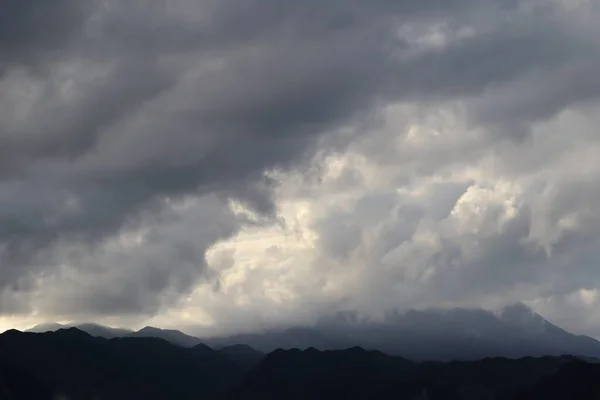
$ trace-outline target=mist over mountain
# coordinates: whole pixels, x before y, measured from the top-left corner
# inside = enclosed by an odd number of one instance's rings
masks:
[[[569,354],[586,355],[596,357],[600,356],[600,342],[590,337],[574,335],[554,325],[522,304],[518,304],[504,309],[497,313],[484,310],[470,309],[427,310],[389,313],[382,321],[360,319],[356,312],[346,312],[322,319],[313,327],[302,327],[256,334],[245,334],[205,340],[207,344],[218,347],[234,343],[245,343],[264,352],[272,351],[278,348],[301,348],[314,347],[321,350],[340,349],[357,346],[415,360],[474,360],[489,357],[519,357]]]
[[[27,332],[38,333],[42,333],[56,331],[60,329],[76,328],[80,330],[88,333],[92,336],[105,338],[110,339],[108,338],[123,337],[131,334],[135,331],[128,329],[109,327],[94,323],[64,324],[54,323],[52,322],[48,323],[39,324],[25,331]]]
[[[63,328],[68,328],[69,326],[68,325],[52,322],[47,322],[49,323],[44,323],[36,325],[26,330],[26,332],[39,333],[51,332],[56,331]]]
[[[522,304],[516,304],[495,312],[479,309],[437,309],[389,313],[382,319],[363,318],[355,311],[342,312],[319,319],[314,326],[296,327],[259,333],[241,334],[226,337],[200,338],[185,334],[179,331],[147,327],[135,332],[103,327],[93,324],[83,324],[76,327],[94,336],[107,338],[118,337],[143,337],[160,338],[182,347],[193,347],[204,344],[217,349],[242,345],[267,353],[280,348],[287,349],[297,348],[304,349],[312,347],[321,350],[345,349],[356,346],[418,361],[429,360],[445,361],[454,360],[475,360],[491,357],[559,356],[565,354],[593,357],[600,357],[600,342],[590,337],[572,334],[548,321]],[[49,324],[42,329],[51,330],[55,325]]]
[[[149,337],[160,338],[168,341],[174,344],[184,347],[193,347],[201,344],[202,342],[199,338],[188,335],[176,330],[166,330],[153,327],[147,326],[138,331],[129,333],[124,336],[133,337]]]

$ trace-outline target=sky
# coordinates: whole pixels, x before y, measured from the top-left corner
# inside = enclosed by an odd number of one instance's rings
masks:
[[[0,22],[0,329],[25,328],[43,321],[87,321],[136,328],[149,324],[201,334],[222,334],[307,323],[340,310],[355,310],[368,315],[389,311],[438,307],[499,307],[521,301],[568,330],[600,338],[600,74],[600,3],[593,0],[149,0],[6,0]]]

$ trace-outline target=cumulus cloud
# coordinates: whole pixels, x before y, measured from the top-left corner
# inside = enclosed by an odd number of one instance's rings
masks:
[[[564,310],[578,298],[586,304],[595,304],[599,207],[595,206],[600,170],[595,155],[600,148],[597,132],[600,9],[595,3],[530,0],[490,1],[327,1],[283,2],[266,0],[134,2],[115,0],[9,2],[7,17],[0,17],[0,114],[0,311],[6,318],[73,319],[109,319],[117,324],[135,324],[151,318],[165,326],[198,326],[223,332],[310,321],[330,311],[351,308],[373,313],[385,309],[451,305],[491,306],[526,300],[552,318],[589,333],[595,329],[583,314],[575,320]]]

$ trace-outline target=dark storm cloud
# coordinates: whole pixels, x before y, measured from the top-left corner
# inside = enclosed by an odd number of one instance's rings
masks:
[[[216,241],[228,237],[239,229],[239,223],[227,206],[213,195],[193,201],[197,203],[183,215],[172,210],[164,210],[145,219],[144,226],[148,229],[142,243],[125,248],[115,243],[108,246],[84,249],[76,248],[72,255],[68,255],[69,249],[62,249],[58,259],[68,259],[78,267],[73,272],[76,277],[76,285],[61,288],[62,279],[50,281],[46,301],[39,306],[43,312],[58,316],[84,318],[90,314],[101,316],[106,315],[135,315],[139,313],[152,313],[163,307],[177,304],[181,296],[189,291],[199,278],[218,285],[218,276],[206,266],[205,252]]]
[[[48,2],[37,1],[10,1],[8,11],[0,19],[0,54],[5,54],[6,77],[0,83],[1,104],[15,104],[19,112],[7,113],[0,132],[0,247],[1,265],[0,288],[70,260],[62,250],[70,245],[96,245],[126,229],[143,224],[143,213],[164,209],[164,200],[211,193],[240,200],[264,215],[274,212],[270,189],[277,183],[264,177],[265,170],[294,168],[312,157],[324,134],[368,119],[376,106],[395,101],[473,99],[488,88],[513,82],[535,70],[555,70],[568,60],[589,72],[599,63],[588,55],[596,46],[565,27],[577,17],[561,14],[558,7],[544,6],[541,13],[518,11],[519,1],[360,1],[300,2],[265,0],[234,2],[191,1],[142,3],[126,1]],[[170,269],[154,268],[149,257],[129,258],[128,285],[110,287],[117,275],[88,293],[107,300],[96,303],[103,313],[127,303],[131,309],[143,309],[153,295],[173,288],[184,293],[203,270],[203,259],[190,269],[182,252],[174,252]],[[397,29],[414,24],[419,29],[442,24],[453,34],[464,26],[474,26],[474,36],[455,40],[440,47],[422,49],[412,36]],[[507,124],[540,113],[526,103],[517,114],[472,107],[475,121],[499,120]],[[212,222],[221,234],[208,235],[193,253],[199,259],[212,242],[234,234],[239,225],[226,219]],[[569,93],[569,102],[596,94],[587,90]],[[21,70],[30,63],[45,72]],[[351,249],[339,245],[337,251],[347,254]],[[94,264],[94,260],[85,260],[80,267]],[[188,285],[176,285],[181,276]],[[132,296],[127,302],[120,295],[124,293]],[[174,233],[169,240],[182,240]],[[136,262],[149,267],[136,269]],[[514,22],[501,22],[509,16]]]
[[[62,100],[59,85],[64,82],[58,82],[54,85],[41,82],[43,94],[29,120],[21,123],[13,128],[5,127],[4,133],[0,135],[2,146],[0,150],[0,171],[6,177],[28,168],[32,162],[45,159],[72,159],[94,147],[106,128],[137,110],[142,102],[159,94],[172,83],[172,77],[166,76],[150,65],[145,65],[141,62],[128,62],[120,65],[112,70],[108,75],[81,84],[72,98]],[[6,97],[10,99],[10,88],[6,88]],[[137,75],[140,67],[145,71],[142,75]]]
[[[303,156],[319,133],[353,116],[355,111],[369,105],[381,84],[378,76],[384,57],[374,25],[346,34],[326,32],[315,38],[304,38],[293,35],[281,39],[261,37],[244,37],[245,48],[236,48],[217,55],[218,67],[204,66],[214,61],[201,54],[173,54],[174,49],[154,45],[153,36],[145,37],[145,45],[124,49],[113,33],[97,28],[103,23],[96,21],[96,36],[74,39],[64,34],[53,43],[53,51],[59,52],[59,39],[63,39],[65,58],[62,65],[48,65],[49,71],[42,76],[31,74],[11,86],[9,74],[2,92],[6,102],[22,100],[21,83],[34,84],[43,93],[32,100],[26,98],[21,106],[29,108],[25,119],[9,118],[3,131],[2,163],[3,189],[0,239],[2,243],[3,270],[1,284],[8,285],[35,270],[49,267],[61,261],[53,258],[53,249],[60,254],[60,242],[93,243],[116,232],[142,209],[159,202],[163,197],[176,197],[190,193],[215,192],[240,198],[262,213],[271,211],[269,184],[261,174],[266,168],[287,168]],[[88,78],[86,68],[97,67],[77,58],[72,49],[99,42],[98,32],[106,34],[106,46],[90,59],[107,70]],[[125,27],[130,17],[134,28],[139,21],[133,13],[148,10],[125,7],[120,17]],[[61,77],[62,67],[75,69],[67,78],[75,81],[72,95],[65,96],[61,93],[69,82]],[[120,9],[99,13],[107,27]],[[161,291],[165,285],[142,284],[140,290]],[[173,29],[173,22],[166,18],[165,33]],[[139,39],[152,30],[133,32]],[[175,60],[160,60],[161,52]],[[226,26],[216,23],[215,34]],[[198,48],[212,47],[200,41]],[[373,59],[374,63],[360,63],[364,59]],[[37,50],[32,39],[31,54]]]
[[[29,0],[25,1],[13,0],[5,0],[2,5],[2,13],[0,13],[0,71],[2,72],[13,63],[36,64],[43,58],[51,55],[55,52],[61,52],[76,35],[84,23],[89,9],[90,1],[64,0],[47,1],[43,0]]]

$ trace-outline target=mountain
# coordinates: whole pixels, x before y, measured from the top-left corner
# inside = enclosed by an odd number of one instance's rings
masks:
[[[93,323],[87,323],[83,324],[75,325],[74,327],[96,337],[101,337],[109,339],[111,338],[122,337],[134,332],[131,330],[108,327]]]
[[[320,351],[311,348],[304,351],[296,350],[278,350],[268,355],[264,361],[247,375],[243,383],[232,393],[230,398],[251,399],[268,398],[307,399],[350,398],[354,399],[389,398],[440,400],[469,399],[514,399],[597,398],[600,393],[600,366],[586,363],[572,357],[525,358],[516,360],[498,358],[471,362],[441,363],[437,362],[417,363],[400,358],[387,356],[382,353],[356,348],[340,351]],[[574,397],[564,395],[570,393],[579,395]],[[579,386],[569,390],[569,385]]]
[[[65,327],[65,325],[53,322],[48,322],[50,323],[45,323],[39,324],[27,330],[26,332],[40,333],[57,331],[58,330]]]
[[[27,332],[38,333],[53,332],[60,329],[71,328],[75,328],[88,333],[93,336],[107,338],[121,337],[132,333],[132,330],[108,327],[93,323],[71,324],[62,324],[51,322],[49,323],[39,324],[25,331]]]
[[[119,400],[206,399],[317,399],[346,398],[355,399],[388,398],[442,400],[490,399],[494,400],[529,399],[600,398],[600,365],[570,356],[514,359],[497,358],[466,362],[417,362],[358,347],[342,350],[320,351],[314,348],[285,350],[279,349],[244,366],[231,358],[259,354],[245,346],[235,346],[215,351],[204,345],[182,347],[157,338],[133,337],[107,339],[92,336],[74,327],[46,333],[25,333],[12,330],[0,335],[0,399],[39,400],[63,399],[76,400],[109,399]]]
[[[534,398],[547,399],[585,399],[600,398],[600,365],[596,364],[590,364],[579,361],[574,361],[562,367],[558,372],[544,377],[531,387],[521,392],[517,398],[519,400],[525,400]]]
[[[179,346],[191,348],[203,344],[217,349],[244,344],[263,353],[269,353],[278,348],[289,349],[295,348],[304,349],[311,347],[321,350],[337,350],[358,346],[418,361],[478,360],[488,357],[500,357],[517,358],[528,356],[562,355],[568,354],[600,358],[600,342],[590,337],[572,334],[546,320],[522,304],[515,304],[496,313],[480,309],[412,310],[404,313],[390,312],[381,322],[362,318],[353,311],[342,312],[322,318],[313,326],[268,331],[257,334],[240,334],[228,337],[201,339],[178,331],[147,327],[135,332],[92,324],[83,324],[76,327],[94,336],[107,338],[120,337],[148,337],[161,338]],[[32,332],[49,331],[66,327],[59,324],[46,324],[32,328]]]
[[[320,349],[342,349],[354,346],[360,344],[351,338],[341,334],[324,331],[318,327],[295,327],[281,331],[275,330],[257,334],[240,334],[228,337],[214,338],[209,338],[203,339],[203,342],[214,348],[221,348],[242,343],[247,345],[262,352],[267,353],[279,348],[288,349],[296,348],[305,349],[310,347],[314,347]]]
[[[250,347],[246,345],[232,345],[219,349],[218,352],[222,354],[227,358],[245,369],[250,369],[257,366],[265,358],[265,354]]]
[[[55,394],[60,394],[40,379],[24,370],[10,366],[3,365],[0,360],[0,399],[53,399]]]
[[[165,340],[171,343],[184,347],[192,347],[203,344],[199,338],[185,334],[177,330],[165,330],[153,327],[148,326],[136,332],[129,333],[127,336],[130,337],[147,337],[160,338]]]
[[[242,377],[243,369],[216,351],[198,352],[172,344],[162,339],[152,338],[119,338],[109,339],[94,337],[74,327],[46,333],[24,333],[16,331],[8,331],[0,336],[0,371],[18,371],[23,378],[14,379],[5,373],[0,378],[6,387],[15,387],[14,381],[38,381],[40,388],[51,388],[54,395],[65,392],[69,399],[92,399],[96,398],[125,399],[197,399],[199,393],[214,398],[219,393],[236,384]]]
[[[408,379],[417,365],[401,358],[387,356],[382,353],[355,348],[346,350],[321,352],[313,348],[305,350],[277,350],[268,355],[262,363],[248,374],[246,379],[233,396],[237,398],[271,398],[294,399],[325,398],[389,398],[393,396],[404,395],[404,391],[395,391],[392,382]]]
[[[322,350],[332,350],[358,346],[368,349],[376,349],[388,354],[400,356],[419,361],[426,360],[475,360],[490,357],[501,357],[518,358],[528,356],[536,356],[572,354],[600,358],[600,342],[590,337],[574,335],[554,325],[522,304],[507,307],[499,313],[476,309],[463,309],[411,311],[404,313],[395,312],[388,314],[384,321],[361,320],[356,313],[350,312],[339,313],[321,320],[313,327],[296,328],[255,334],[246,334],[229,337],[204,339],[204,343],[216,348],[242,342],[262,352],[270,352],[278,348],[304,348],[313,347]]]
[[[51,322],[37,325],[27,330],[26,332],[43,333],[56,331],[65,328],[76,328],[89,334],[95,337],[109,338],[126,337],[149,337],[160,338],[183,347],[193,347],[202,343],[200,339],[196,337],[188,335],[176,330],[165,330],[149,326],[145,327],[138,331],[134,331],[125,329],[109,327],[93,323],[73,324],[69,324],[65,325]]]

